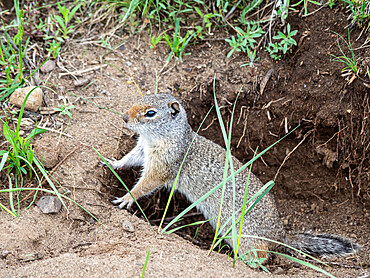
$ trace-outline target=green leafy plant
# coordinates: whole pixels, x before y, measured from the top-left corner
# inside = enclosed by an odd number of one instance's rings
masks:
[[[46,49],[55,60],[59,55],[61,51],[61,41],[60,41],[53,39],[53,40],[46,43],[49,45]]]
[[[9,143],[7,151],[3,150],[0,151],[0,156],[6,156],[8,164],[4,169],[8,169],[8,174],[14,170],[18,175],[27,174],[27,170],[32,178],[33,166],[32,166],[34,159],[34,151],[31,142],[34,137],[39,134],[46,132],[46,130],[38,128],[33,129],[31,133],[25,138],[19,136],[19,129],[17,129],[18,133],[11,130],[7,122],[3,122],[3,134],[8,143]]]
[[[202,24],[200,25],[196,25],[195,27],[195,31],[196,37],[199,37],[200,39],[204,39],[204,34],[206,31],[204,30],[207,30],[208,33],[212,33],[211,32],[212,23],[210,19],[215,17],[219,17],[222,18],[222,16],[218,14],[213,13],[209,13],[205,14],[196,6],[194,6],[194,9],[202,19]]]
[[[336,0],[328,0],[327,5],[330,7],[328,8],[333,8],[335,6],[336,2]]]
[[[110,44],[108,40],[110,39],[107,37],[104,39],[105,38],[101,38],[100,43],[101,41],[101,46],[104,48],[110,48]]]
[[[266,272],[268,272],[267,268],[263,265],[263,262],[267,259],[265,258],[260,258],[259,259],[258,254],[255,248],[251,248],[251,250],[245,254],[241,255],[240,258],[240,259],[250,267],[253,268],[260,268],[264,270]]]
[[[151,43],[150,48],[152,49],[156,49],[158,43],[161,41],[162,37],[161,35],[157,37],[156,36],[152,36],[151,39]]]
[[[66,98],[62,98],[63,102],[63,104],[59,105],[61,106],[57,108],[53,108],[55,111],[60,112],[59,115],[66,115],[71,119],[73,118],[71,113],[70,110],[74,108],[76,106],[67,104],[67,102]]]
[[[181,37],[180,30],[180,19],[178,19],[175,26],[175,30],[173,34],[173,38],[172,38],[166,33],[164,33],[164,38],[170,48],[171,51],[167,59],[167,61],[174,55],[179,58],[182,63],[182,56],[185,55],[184,52],[185,47],[186,47],[193,36],[193,33],[191,36],[189,31],[188,30],[184,38]]]
[[[249,60],[249,62],[241,65],[241,67],[248,65],[249,67],[253,68],[255,64],[255,63],[259,58],[260,57],[256,57],[256,49],[253,50],[253,51],[248,48],[247,49],[247,53]]]
[[[59,36],[58,32],[62,33],[61,34],[61,40],[63,41],[69,38],[69,34],[73,33],[75,29],[75,25],[69,25],[72,18],[76,12],[80,7],[80,5],[75,6],[72,10],[71,10],[64,6],[61,6],[59,2],[58,5],[57,3],[59,11],[62,15],[62,16],[58,15],[54,15],[54,18],[57,24],[58,28],[58,30],[56,36]]]
[[[269,53],[271,58],[275,60],[280,60],[282,55],[280,54],[286,54],[287,52],[292,46],[297,45],[297,43],[292,37],[297,34],[298,30],[291,31],[291,27],[289,23],[287,25],[287,35],[286,35],[280,31],[279,30],[278,35],[277,35],[272,38],[276,40],[280,39],[280,42],[270,43],[266,49]]]
[[[301,5],[303,2],[304,10],[304,15],[307,15],[308,13],[308,3],[315,4],[313,5],[321,6],[321,3],[313,0],[301,0],[291,6],[294,7]]]
[[[248,48],[254,50],[254,43],[257,41],[254,39],[261,37],[265,32],[257,25],[253,25],[249,24],[247,25],[247,29],[248,30],[244,31],[239,27],[235,27],[238,33],[237,32],[237,37],[236,39],[233,35],[231,39],[226,39],[225,41],[229,43],[229,44],[232,48],[228,54],[227,55],[228,58],[236,51],[248,52],[247,51]]]
[[[282,56],[280,53],[281,49],[282,50],[279,44],[277,43],[269,43],[269,44],[266,48],[266,50],[269,54],[272,59],[276,60],[280,60]]]

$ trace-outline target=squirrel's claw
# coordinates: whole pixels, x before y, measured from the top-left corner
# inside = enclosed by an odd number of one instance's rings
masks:
[[[127,194],[120,198],[116,197],[113,197],[111,200],[111,201],[114,205],[118,205],[118,208],[121,209],[125,208],[130,209],[134,201],[130,194]]]
[[[118,165],[117,164],[118,161],[116,159],[112,158],[105,158],[105,159],[107,162],[114,170],[122,168]],[[108,165],[103,161],[99,161],[99,163],[98,164],[103,167]]]

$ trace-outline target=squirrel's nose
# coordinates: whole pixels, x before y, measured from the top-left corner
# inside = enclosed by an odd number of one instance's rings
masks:
[[[127,123],[129,120],[129,116],[127,112],[125,112],[122,117],[125,123]]]

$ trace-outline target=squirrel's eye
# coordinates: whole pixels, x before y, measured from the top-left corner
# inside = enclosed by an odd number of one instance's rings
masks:
[[[149,110],[145,113],[145,117],[150,117],[148,118],[155,116],[157,112],[153,110]]]

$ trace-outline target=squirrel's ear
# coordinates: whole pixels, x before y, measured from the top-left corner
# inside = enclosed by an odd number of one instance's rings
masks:
[[[174,118],[180,111],[180,104],[176,101],[172,101],[168,103],[168,107],[172,109],[173,111],[171,113]]]

